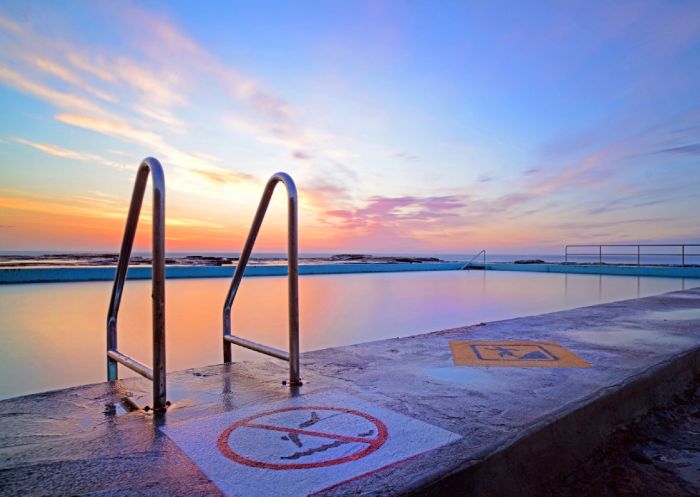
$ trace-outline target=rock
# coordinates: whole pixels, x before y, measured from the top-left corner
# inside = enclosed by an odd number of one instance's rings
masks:
[[[640,449],[633,449],[629,454],[629,456],[632,460],[641,464],[652,464],[653,461]]]

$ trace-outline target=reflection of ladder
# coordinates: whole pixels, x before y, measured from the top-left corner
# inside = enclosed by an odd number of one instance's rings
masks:
[[[147,378],[153,382],[153,409],[160,412],[166,408],[165,324],[165,248],[164,244],[165,220],[165,186],[163,168],[156,159],[146,157],[141,164],[137,172],[116,272],[107,317],[107,375],[108,381],[118,380],[118,364],[121,364]],[[117,350],[117,319],[124,285],[149,173],[152,174],[153,188],[152,257],[153,368],[151,368]]]
[[[486,269],[486,251],[487,250],[483,249],[461,268],[462,270],[477,269]],[[473,264],[474,261],[483,253],[483,265]]]
[[[276,173],[271,177],[266,186],[257,210],[243,250],[240,256],[223,309],[223,355],[225,363],[231,362],[231,344],[237,345],[284,360],[289,361],[289,386],[301,386],[299,359],[299,307],[298,282],[298,204],[296,187],[291,177],[285,173]],[[231,309],[259,231],[276,185],[280,182],[284,183],[287,191],[288,203],[288,299],[289,325],[289,352],[262,344],[236,336],[231,333]]]

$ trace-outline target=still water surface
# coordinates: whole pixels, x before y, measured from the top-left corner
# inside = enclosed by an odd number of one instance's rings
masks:
[[[700,286],[700,279],[686,279],[481,271],[423,272],[302,276],[300,281],[301,339],[302,351],[415,334],[482,322],[543,313]],[[105,318],[112,282],[79,282],[70,283],[14,285],[0,286],[0,399],[9,397],[105,380]],[[228,279],[166,280],[168,371],[221,363],[221,308],[229,283]],[[233,308],[233,329],[236,334],[283,349],[287,348],[286,277],[252,277],[244,280]],[[150,365],[151,349],[150,281],[127,281],[119,318],[119,350]],[[257,354],[234,346],[234,360],[259,358]],[[126,368],[120,367],[120,376],[133,376]]]

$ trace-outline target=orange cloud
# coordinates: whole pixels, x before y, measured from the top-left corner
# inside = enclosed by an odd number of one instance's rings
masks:
[[[41,246],[56,248],[63,246],[75,248],[78,241],[85,246],[94,247],[113,247],[117,249],[122,235],[128,207],[128,199],[119,198],[96,192],[91,196],[72,196],[68,198],[6,189],[0,191],[0,224],[12,227],[13,236],[21,235],[22,241],[43,239]],[[214,240],[223,247],[227,244],[231,245],[230,230],[221,223],[205,218],[196,218],[184,217],[169,213],[166,219],[167,237],[178,247],[207,246],[207,240]],[[146,204],[140,218],[137,247],[144,249],[149,247],[149,236],[151,222],[149,205]]]

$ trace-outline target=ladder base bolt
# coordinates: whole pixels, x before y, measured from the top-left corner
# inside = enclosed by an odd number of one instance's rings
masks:
[[[289,386],[292,387],[302,386],[303,384],[303,382],[301,380],[297,382],[289,382],[287,380],[283,380],[281,384],[286,386],[289,383]]]

